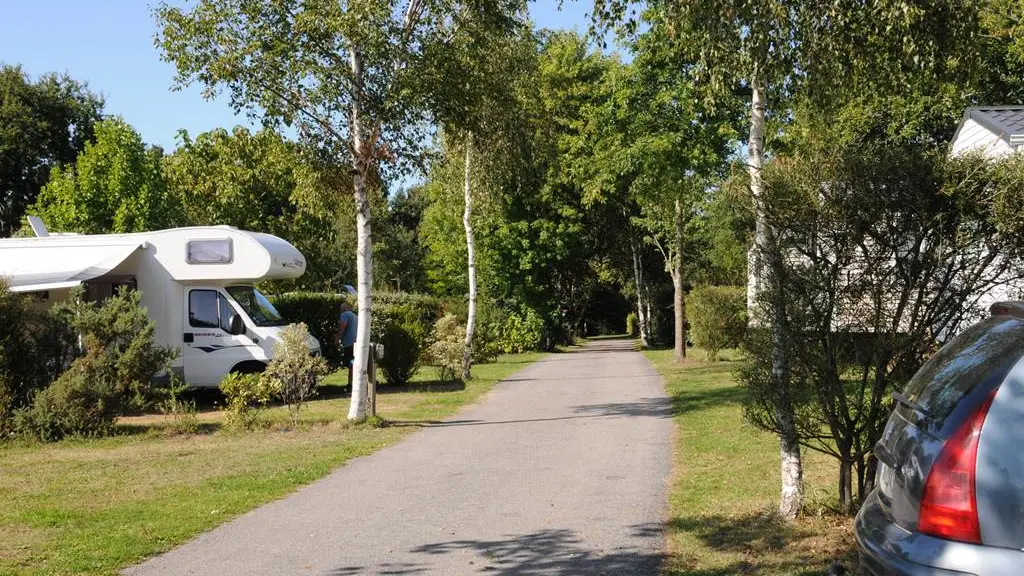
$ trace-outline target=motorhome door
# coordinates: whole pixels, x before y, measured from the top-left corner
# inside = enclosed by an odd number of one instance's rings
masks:
[[[192,386],[215,387],[236,366],[242,362],[255,359],[262,354],[262,349],[251,340],[243,329],[240,334],[232,334],[231,320],[236,311],[222,292],[212,288],[192,288],[186,291],[186,314],[182,353],[183,366],[186,382]]]

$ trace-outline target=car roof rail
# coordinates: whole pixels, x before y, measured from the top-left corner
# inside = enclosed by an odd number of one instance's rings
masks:
[[[1015,317],[1024,318],[1024,301],[1001,301],[995,303],[990,306],[989,311],[992,316],[1006,315]]]

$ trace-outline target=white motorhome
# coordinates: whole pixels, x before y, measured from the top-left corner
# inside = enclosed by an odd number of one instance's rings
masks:
[[[305,257],[292,245],[279,237],[222,226],[181,228],[133,234],[86,235],[50,234],[38,219],[31,220],[38,237],[0,240],[0,276],[6,279],[12,292],[32,293],[41,307],[69,297],[72,288],[83,284],[87,301],[99,301],[123,287],[140,290],[142,303],[155,323],[155,343],[180,349],[173,368],[192,387],[216,387],[228,372],[260,372],[272,357],[286,322],[254,285],[265,280],[298,278],[306,269]],[[312,353],[319,354],[319,343],[312,337],[308,343]]]

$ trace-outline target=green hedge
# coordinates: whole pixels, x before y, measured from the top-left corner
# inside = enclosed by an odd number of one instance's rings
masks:
[[[298,292],[268,297],[287,321],[295,323],[302,322],[306,324],[310,333],[320,342],[322,354],[331,366],[339,366],[341,362],[341,352],[335,339],[338,327],[341,303],[346,301],[345,295],[340,294]]]
[[[707,351],[708,359],[714,361],[719,350],[738,347],[744,338],[747,323],[746,312],[746,290],[740,287],[722,286],[706,286],[693,289],[687,297],[687,310],[691,328],[690,336],[695,344]]]
[[[373,296],[373,315],[371,321],[371,340],[383,344],[385,348],[385,358],[379,363],[388,383],[404,384],[415,373],[435,321],[441,316],[443,306],[440,300],[428,295],[393,292],[375,292]],[[327,361],[333,366],[341,365],[341,352],[335,340],[341,303],[347,300],[346,295],[300,292],[271,297],[271,301],[289,322],[305,322],[311,334],[320,341],[322,353]],[[355,309],[356,303],[353,296],[351,303]]]
[[[426,351],[434,323],[441,315],[443,307],[441,300],[428,295],[393,292],[381,292],[373,295],[373,315],[371,321],[371,333],[373,341],[380,342],[384,347],[384,358],[378,362],[387,383],[399,385],[407,383],[417,371]]]

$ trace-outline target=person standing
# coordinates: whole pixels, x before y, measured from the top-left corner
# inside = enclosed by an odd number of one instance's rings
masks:
[[[351,306],[347,302],[343,302],[340,308],[339,327],[338,325],[337,339],[341,352],[341,356],[342,366],[349,369],[348,380],[348,385],[350,390],[352,383],[352,365],[354,357],[354,347],[357,335],[357,325],[358,321],[357,316],[353,311]]]

